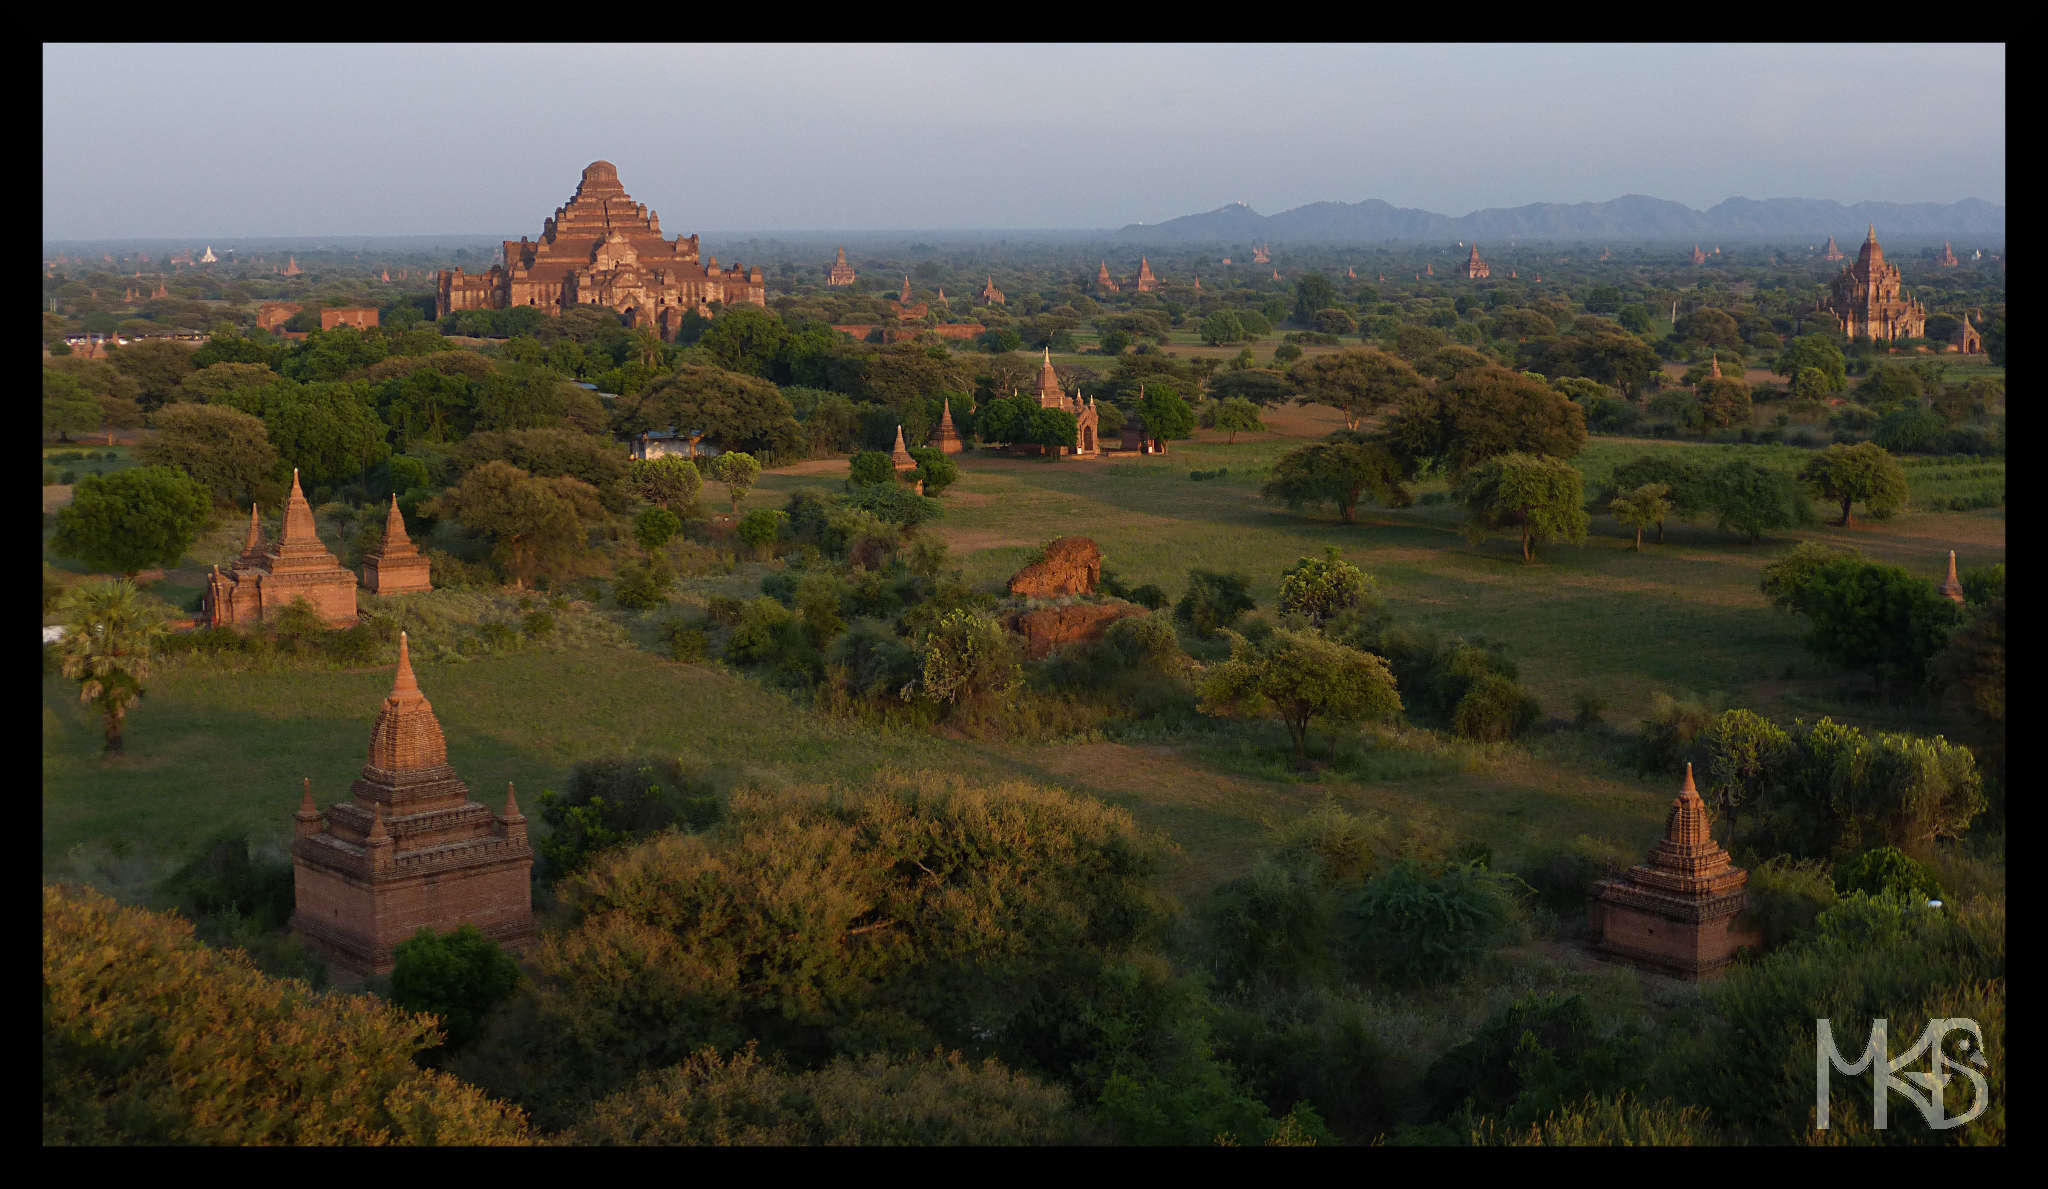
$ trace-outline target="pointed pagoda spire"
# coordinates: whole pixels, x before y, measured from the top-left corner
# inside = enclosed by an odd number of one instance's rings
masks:
[[[288,498],[279,544],[280,551],[292,545],[319,545],[316,532],[313,511],[301,488],[298,469],[294,467],[292,483]]]
[[[302,802],[297,814],[298,819],[302,821],[319,819],[320,815],[315,803],[310,786],[310,777],[303,777],[303,787]]]
[[[368,836],[369,841],[373,844],[383,843],[388,845],[390,837],[384,821],[381,804],[373,804],[373,821]]]
[[[513,782],[508,781],[505,807],[500,816],[509,820],[517,819],[524,820],[518,806]]]
[[[408,633],[401,631],[400,647],[393,688],[390,698],[396,700],[407,695],[418,696],[420,692],[415,675],[410,663]]]
[[[388,552],[394,545],[409,543],[409,538],[406,532],[402,514],[396,502],[395,491],[391,498],[384,535],[384,549]]]
[[[1958,578],[1955,552],[1952,549],[1949,553],[1947,576],[1940,588],[1940,594],[1959,605],[1965,603],[1965,594]]]
[[[1867,243],[1875,243],[1874,222],[1869,224],[1866,240]]]
[[[1697,799],[1699,795],[1695,783],[1693,772],[1692,763],[1687,760],[1684,780],[1679,794],[1681,798],[1688,796]]]
[[[263,543],[262,532],[259,516],[258,505],[252,501],[248,531],[245,541],[245,553],[252,553],[260,550]]]
[[[1718,379],[1722,378],[1722,374],[1718,366],[1718,357],[1716,351],[1711,356],[1709,379]]]

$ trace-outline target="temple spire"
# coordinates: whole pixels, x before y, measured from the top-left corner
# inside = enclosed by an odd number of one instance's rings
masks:
[[[259,518],[258,505],[252,502],[249,527],[245,543],[245,552],[252,552],[258,550],[262,544],[262,532]]]
[[[392,495],[385,528],[384,545],[387,550],[394,544],[409,541],[405,528],[402,514],[397,504],[395,491]]]
[[[516,801],[516,795],[513,783],[508,780],[507,795],[504,811],[500,816],[507,819],[516,819],[522,816]]]
[[[1699,798],[1694,779],[1692,764],[1689,760],[1686,764],[1684,780],[1680,792],[1681,797],[1690,796],[1694,798]]]
[[[409,658],[409,645],[407,633],[401,631],[400,648],[396,672],[391,696],[394,700],[408,694],[417,696],[420,691]]]
[[[1959,605],[1965,602],[1965,594],[1958,578],[1955,553],[1952,549],[1949,553],[1947,576],[1940,588],[1940,594]]]

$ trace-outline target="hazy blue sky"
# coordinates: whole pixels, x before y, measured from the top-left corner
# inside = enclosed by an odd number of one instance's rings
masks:
[[[1485,207],[1651,195],[1703,208],[1733,195],[1906,202],[2005,201],[2005,47],[1998,45],[773,45],[47,45],[43,48],[44,238],[394,234],[535,235],[593,158],[614,161],[629,193],[661,212],[665,231],[1120,227],[1245,202],[1267,215],[1312,201],[1377,199],[1457,216]]]

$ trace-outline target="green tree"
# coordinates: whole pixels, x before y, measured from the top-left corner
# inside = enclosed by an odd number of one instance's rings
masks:
[[[1811,506],[1797,479],[1792,474],[1742,458],[1733,458],[1707,474],[1703,485],[1709,510],[1715,514],[1720,530],[1740,532],[1753,544],[1767,531],[1804,525],[1812,522]]]
[[[1225,308],[1201,320],[1198,333],[1204,343],[1215,346],[1242,341],[1246,336],[1244,328],[1236,313]]]
[[[1163,385],[1153,387],[1138,405],[1137,416],[1143,424],[1147,438],[1163,441],[1189,438],[1196,426],[1195,414],[1172,388]]]
[[[1242,614],[1256,608],[1249,592],[1249,581],[1243,576],[1196,568],[1189,571],[1187,589],[1175,609],[1176,617],[1198,636],[1206,639],[1232,626]]]
[[[1723,429],[1750,425],[1752,417],[1752,401],[1748,385],[1739,379],[1725,377],[1718,379],[1707,379],[1698,385],[1698,399],[1701,424],[1707,429]]]
[[[1296,362],[1285,374],[1297,392],[1297,403],[1322,404],[1342,412],[1347,429],[1356,429],[1364,417],[1409,398],[1423,390],[1425,382],[1406,362],[1382,351],[1369,349],[1350,349]]]
[[[622,397],[614,403],[613,431],[630,438],[645,432],[674,430],[693,444],[707,439],[730,451],[765,451],[802,442],[807,438],[780,390],[764,379],[712,367],[682,363],[672,374],[661,377],[632,397]]]
[[[1295,287],[1295,300],[1292,313],[1295,321],[1304,326],[1314,327],[1317,312],[1334,305],[1336,301],[1335,289],[1329,280],[1318,273],[1310,272],[1301,277]]]
[[[743,501],[760,474],[761,466],[751,455],[744,452],[730,450],[717,456],[712,463],[713,477],[726,486],[734,516],[738,515],[739,505]]]
[[[98,427],[103,419],[100,405],[77,379],[66,373],[44,367],[42,385],[42,433],[67,441],[72,433],[83,433]]]
[[[517,962],[496,942],[483,935],[473,924],[463,924],[450,933],[439,935],[425,927],[395,947],[391,986],[391,1002],[404,1011],[434,1016],[439,1022],[445,1037],[443,1048],[453,1051],[469,1047],[481,1033],[485,1016],[515,990],[521,978]]]
[[[412,1057],[435,1044],[434,1023],[369,995],[322,995],[302,981],[274,979],[258,971],[244,950],[203,945],[179,915],[121,907],[96,890],[43,887],[43,1142],[66,1145],[469,1145],[531,1142],[524,1113],[447,1075],[418,1069]]]
[[[1807,334],[1794,339],[1785,346],[1773,363],[1773,371],[1791,381],[1798,381],[1805,386],[1804,397],[1819,399],[1846,391],[1846,360],[1835,336],[1824,334]],[[1807,368],[1820,372],[1819,380],[1801,380],[1802,374]],[[1796,393],[1800,384],[1794,384]]]
[[[891,454],[886,451],[869,450],[855,453],[850,460],[849,486],[855,487],[888,485],[896,482],[897,476]]]
[[[963,607],[944,614],[932,629],[923,646],[918,692],[928,699],[971,711],[1013,685],[1020,677],[1011,635],[994,619]]]
[[[1393,506],[1404,506],[1412,500],[1400,481],[1400,463],[1380,444],[1351,442],[1327,442],[1300,447],[1281,456],[1274,465],[1274,477],[1260,489],[1263,499],[1284,502],[1292,510],[1333,505],[1345,523],[1354,523],[1356,506],[1367,495]]]
[[[104,754],[121,754],[123,747],[122,727],[130,707],[141,698],[166,631],[159,615],[141,600],[141,594],[131,582],[125,581],[78,584],[67,589],[55,608],[65,630],[56,648],[62,675],[80,683],[80,700],[92,706],[101,716],[104,730]]]
[[[204,485],[217,503],[237,506],[260,500],[275,503],[279,460],[261,420],[233,408],[217,405],[170,405],[155,416],[157,434],[140,445],[135,454],[142,463],[177,468]]]
[[[1073,1106],[1065,1089],[1009,1070],[991,1058],[975,1066],[954,1053],[906,1056],[872,1053],[858,1059],[841,1056],[819,1070],[793,1071],[749,1047],[725,1057],[709,1047],[683,1063],[643,1076],[634,1086],[594,1104],[568,1135],[574,1143],[591,1145],[958,1146],[1077,1144],[1096,1139],[1094,1129]]]
[[[1278,606],[1282,614],[1301,614],[1320,629],[1333,617],[1371,599],[1374,587],[1372,579],[1356,566],[1342,559],[1336,547],[1329,547],[1322,558],[1302,558],[1282,576]]]
[[[1810,620],[1809,648],[1819,657],[1850,668],[1871,672],[1881,687],[1897,680],[1912,688],[1925,680],[1930,660],[1942,649],[1962,615],[1957,607],[1939,594],[1932,583],[1899,567],[1868,562],[1856,557],[1838,557],[1815,567],[1793,596],[1793,610]]]
[[[926,496],[935,497],[956,482],[959,476],[958,466],[945,452],[935,447],[910,448],[910,454],[919,463],[906,477],[923,485],[923,492]]]
[[[1276,629],[1256,645],[1234,636],[1230,660],[1208,669],[1201,686],[1200,710],[1209,714],[1273,714],[1284,722],[1289,732],[1296,766],[1307,767],[1306,741],[1309,724],[1318,718],[1335,724],[1393,720],[1401,713],[1401,702],[1384,659],[1331,641],[1315,633]]]
[[[1909,489],[1903,469],[1886,449],[1869,442],[1847,445],[1837,443],[1826,448],[1807,462],[1798,473],[1799,480],[1818,497],[1839,503],[1843,515],[1837,524],[1852,528],[1851,504],[1863,501],[1870,516],[1886,520],[1905,506]]]
[[[85,475],[74,489],[73,501],[57,514],[57,529],[50,541],[50,549],[59,555],[77,558],[96,570],[132,576],[146,568],[175,565],[212,517],[213,503],[208,489],[179,470],[161,466],[140,466],[104,475]]]
[[[1225,431],[1229,434],[1228,442],[1233,445],[1236,432],[1264,432],[1266,427],[1259,415],[1259,407],[1249,400],[1234,397],[1214,402],[1205,409],[1204,421],[1209,427]]]
[[[601,515],[597,492],[588,483],[566,476],[537,477],[507,462],[492,460],[470,470],[456,487],[449,489],[425,508],[430,515],[454,520],[474,531],[490,534],[494,538],[493,555],[520,588],[544,573],[559,572],[571,564],[586,544],[585,521]]]
[[[650,557],[683,529],[682,520],[666,508],[657,506],[645,509],[639,513],[634,522],[635,538],[648,553]]]
[[[136,383],[140,402],[145,410],[154,411],[169,400],[173,391],[183,379],[194,371],[193,352],[179,343],[164,339],[151,339],[122,348],[110,357],[110,362]]]
[[[627,482],[636,495],[681,516],[693,514],[702,484],[702,476],[695,463],[689,459],[666,454],[657,458],[634,460],[629,469]]]
[[[1456,477],[1489,458],[1515,452],[1570,459],[1583,448],[1586,434],[1584,410],[1548,384],[1498,366],[1468,369],[1439,384],[1432,391],[1409,397],[1387,420],[1380,437],[1410,475],[1428,465],[1439,465]]]
[[[331,483],[355,478],[389,456],[388,429],[376,415],[366,381],[346,383],[313,382],[296,391],[279,391],[260,413],[271,443],[281,457],[300,470],[309,483]]]
[[[1709,756],[1706,785],[1699,790],[1716,819],[1726,819],[1732,831],[1744,806],[1760,803],[1775,795],[1778,783],[1786,778],[1794,747],[1788,734],[1769,720],[1745,709],[1723,711],[1702,734]]]
[[[1263,369],[1248,369],[1240,371],[1227,371],[1211,377],[1207,382],[1206,391],[1209,396],[1220,401],[1241,398],[1263,407],[1270,407],[1291,398],[1295,391],[1284,373]]]
[[[1581,474],[1565,460],[1515,452],[1492,458],[1468,472],[1456,487],[1456,495],[1466,506],[1465,536],[1475,544],[1495,534],[1519,535],[1524,562],[1533,560],[1532,544],[1559,541],[1577,543],[1584,540],[1588,526]]]
[[[773,366],[789,341],[789,330],[780,318],[763,310],[745,305],[735,305],[720,311],[696,343],[723,369],[764,378],[771,377]]]
[[[1610,510],[1617,520],[1634,529],[1635,551],[1641,552],[1643,530],[1653,524],[1660,526],[1671,511],[1670,488],[1662,484],[1646,484],[1627,493],[1614,496],[1610,501]]]

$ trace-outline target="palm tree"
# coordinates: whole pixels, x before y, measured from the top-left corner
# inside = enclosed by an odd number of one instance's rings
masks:
[[[102,716],[105,732],[105,755],[122,752],[122,725],[129,707],[142,696],[156,648],[166,631],[156,610],[143,602],[137,586],[125,580],[84,584],[71,588],[59,603],[66,633],[58,646],[62,675],[81,682],[81,701],[92,704]]]
[[[638,356],[639,361],[651,370],[658,370],[665,357],[666,349],[661,337],[650,327],[642,326],[634,331],[633,336],[634,349]]]

